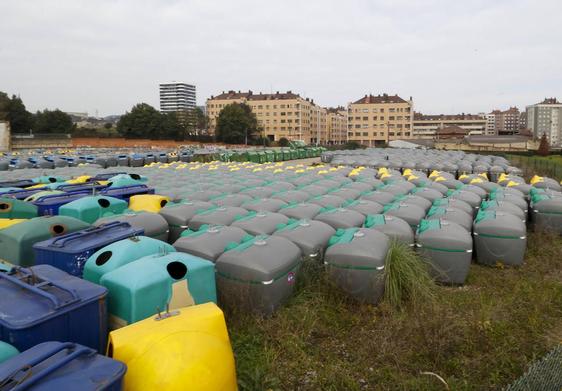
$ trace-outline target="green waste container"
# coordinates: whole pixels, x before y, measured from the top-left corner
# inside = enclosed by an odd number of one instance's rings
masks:
[[[275,157],[275,152],[272,150],[267,150],[265,151],[266,157],[266,162],[274,162],[276,161]]]
[[[259,162],[259,158],[256,152],[254,151],[249,151],[245,153],[247,154],[246,155],[247,161],[257,163]]]
[[[25,219],[30,218],[37,217],[37,206],[31,203],[11,198],[3,197],[0,200],[0,218],[11,219]]]
[[[295,149],[291,149],[290,152],[291,160],[294,160],[299,159],[299,151]]]
[[[258,163],[266,163],[266,153],[263,151],[258,151],[257,153],[256,151]]]
[[[291,150],[289,149],[283,149],[282,151],[283,157],[283,161],[291,160]]]
[[[275,155],[275,160],[276,162],[280,162],[284,160],[284,157],[283,150],[279,149],[273,151]]]

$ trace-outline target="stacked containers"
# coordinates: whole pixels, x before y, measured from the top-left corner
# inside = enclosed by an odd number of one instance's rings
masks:
[[[230,308],[245,309],[266,314],[272,314],[292,293],[301,259],[301,251],[295,244],[280,236],[258,236],[223,253],[216,261],[217,283],[221,302]]]
[[[363,228],[351,228],[344,230],[338,230],[335,236],[331,238],[325,254],[324,261],[328,268],[328,273],[338,286],[349,295],[361,301],[374,304],[379,302],[384,292],[384,269],[387,255],[390,245],[390,240],[386,235],[375,230]]]
[[[76,342],[103,352],[106,344],[107,326],[106,289],[68,274],[49,265],[39,265],[26,269],[17,267],[6,273],[0,273],[0,295],[4,303],[0,309],[0,340],[7,341],[21,351],[28,349],[39,343],[54,340]]]
[[[229,244],[234,243],[238,244],[251,239],[252,237],[246,233],[243,229],[232,226],[215,226],[203,225],[196,231],[184,231],[179,239],[173,244],[176,250],[194,255],[210,261],[215,262],[224,251]]]
[[[458,284],[464,284],[468,275],[470,265],[472,256],[473,243],[470,232],[460,225],[453,222],[438,219],[433,220],[423,220],[417,232],[417,246],[422,256],[426,257],[432,266],[432,274],[436,280],[443,283]]]

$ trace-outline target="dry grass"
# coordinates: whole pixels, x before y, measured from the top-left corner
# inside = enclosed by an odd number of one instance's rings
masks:
[[[501,389],[523,373],[528,364],[562,341],[562,238],[531,233],[526,263],[523,267],[499,269],[472,265],[467,283],[464,287],[435,287],[435,300],[416,300],[397,309],[386,300],[377,307],[358,304],[338,292],[321,274],[316,278],[308,278],[288,303],[273,316],[265,319],[238,313],[227,318],[237,362],[241,390],[419,390],[445,390],[445,386],[436,376],[420,372],[431,372],[443,378],[451,390],[478,390]]]

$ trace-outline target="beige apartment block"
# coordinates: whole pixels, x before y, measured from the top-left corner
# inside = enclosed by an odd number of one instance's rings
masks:
[[[468,135],[483,135],[487,134],[488,121],[485,115],[464,114],[446,115],[441,114],[437,115],[426,115],[415,112],[413,120],[413,135],[415,138],[426,139],[433,139],[437,137],[438,130],[450,127],[457,127],[462,129]]]
[[[327,125],[327,110],[315,104],[313,100],[301,96],[290,91],[283,93],[266,94],[262,93],[228,91],[216,96],[211,96],[206,103],[206,109],[209,120],[209,133],[214,134],[218,117],[221,110],[228,105],[234,103],[244,103],[248,105],[256,116],[259,125],[263,131],[263,135],[273,141],[277,141],[282,138],[286,138],[290,140],[302,140],[308,143],[326,143],[328,138]]]
[[[408,100],[403,99],[397,95],[384,94],[375,96],[371,95],[366,95],[362,98],[348,105],[348,141],[355,141],[367,146],[377,146],[385,144],[392,140],[404,139],[408,139],[412,137],[413,120],[412,116],[413,112],[413,103],[412,99]]]
[[[348,127],[347,110],[343,107],[339,107],[335,108],[327,108],[327,140],[326,144],[334,145],[345,144],[347,141],[347,131]]]

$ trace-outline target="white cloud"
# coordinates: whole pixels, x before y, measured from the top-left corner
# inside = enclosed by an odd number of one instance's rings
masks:
[[[165,80],[184,80],[197,84],[199,103],[213,94],[230,89],[251,89],[255,91],[291,90],[313,98],[322,105],[345,104],[367,93],[397,93],[406,97],[412,95],[417,108],[427,113],[474,112],[533,103],[547,96],[562,96],[562,77],[559,70],[562,56],[557,19],[562,10],[562,3],[555,0],[450,1],[438,0],[355,0],[344,2],[332,0],[284,1],[181,1],[159,0],[146,1],[26,0],[0,3],[0,90],[21,95],[30,109],[55,108],[104,114],[121,113],[142,100],[157,106],[157,82]]]

